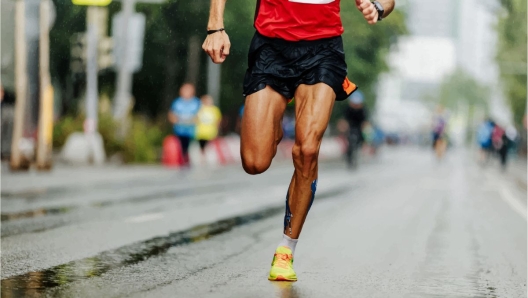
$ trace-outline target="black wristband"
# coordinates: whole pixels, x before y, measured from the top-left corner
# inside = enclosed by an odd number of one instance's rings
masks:
[[[385,13],[383,6],[378,1],[374,1],[372,2],[376,9],[378,13],[378,21],[381,21],[383,19],[384,11]]]
[[[209,35],[217,32],[225,31],[225,29],[223,28],[219,28],[221,29],[211,30],[207,30],[207,34]]]

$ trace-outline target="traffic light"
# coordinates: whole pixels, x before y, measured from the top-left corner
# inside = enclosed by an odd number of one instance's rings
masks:
[[[70,50],[70,69],[73,74],[80,74],[86,72],[86,35],[83,33],[77,33],[72,35],[70,42],[71,47]]]
[[[86,72],[86,60],[87,56],[86,51],[86,33],[78,33],[71,36],[70,63],[70,69],[73,74],[82,74]],[[97,56],[98,64],[98,70],[103,71],[113,67],[114,63],[113,54],[112,55],[113,47],[113,41],[112,37],[105,37],[99,37],[98,52]]]
[[[98,66],[100,71],[108,69],[114,65],[112,50],[113,52],[113,41],[112,37],[103,37],[99,39],[98,52]]]

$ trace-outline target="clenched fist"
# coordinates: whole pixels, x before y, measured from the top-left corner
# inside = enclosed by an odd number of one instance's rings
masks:
[[[220,31],[208,35],[205,40],[202,46],[203,50],[210,56],[213,62],[219,64],[225,61],[225,60],[229,54],[231,44],[228,35],[224,31]]]
[[[375,7],[373,3],[368,0],[356,0],[356,5],[358,9],[363,15],[369,24],[373,24],[377,23],[378,19],[378,12]]]

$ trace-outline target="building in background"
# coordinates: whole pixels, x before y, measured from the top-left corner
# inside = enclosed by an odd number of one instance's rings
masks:
[[[471,0],[444,0],[440,6],[436,0],[407,0],[398,2],[398,6],[407,13],[407,24],[410,34],[402,38],[387,59],[392,71],[382,75],[378,84],[376,118],[381,127],[386,131],[416,133],[429,131],[434,104],[426,100],[428,95],[436,93],[443,78],[459,67],[473,75],[476,80],[492,89],[490,108],[494,117],[507,121],[511,118],[500,89],[498,69],[494,60],[497,38],[495,29],[497,4],[492,0],[487,1]],[[463,140],[465,120],[463,111],[453,116],[452,128],[456,139]]]
[[[489,105],[489,114],[503,125],[512,123],[512,114],[508,105],[501,86],[499,69],[495,59],[498,39],[498,34],[495,29],[497,22],[497,11],[501,9],[499,1],[493,0],[463,0],[458,3],[460,12],[457,39],[457,64],[469,73],[481,83],[491,88],[491,95]]]

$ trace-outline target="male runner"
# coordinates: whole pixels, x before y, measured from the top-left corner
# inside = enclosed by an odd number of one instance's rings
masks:
[[[292,151],[295,170],[286,197],[286,209],[283,238],[276,251],[268,280],[296,281],[297,277],[292,267],[295,248],[304,222],[313,200],[317,184],[318,168],[318,155],[323,134],[327,126],[335,100],[345,100],[357,87],[346,78],[347,70],[341,36],[343,29],[340,17],[340,0],[258,0],[254,24],[256,31],[249,49],[248,66],[244,81],[245,106],[241,132],[241,154],[244,171],[253,175],[262,173],[269,168],[283,134],[281,122],[288,101],[295,97],[295,112],[296,116],[295,143]],[[226,0],[212,0],[206,38],[202,47],[215,63],[222,63],[229,54],[231,44],[224,28],[223,16]],[[373,2],[366,0],[356,0],[356,6],[369,24],[374,24],[388,15],[394,8],[394,0],[381,0]]]

